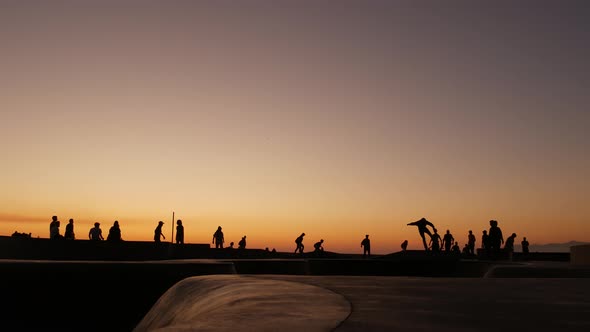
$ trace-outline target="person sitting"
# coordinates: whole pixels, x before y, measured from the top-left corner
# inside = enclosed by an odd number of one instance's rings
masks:
[[[401,245],[401,247],[402,251],[406,251],[407,249],[408,244],[408,240],[404,240]]]
[[[246,236],[243,236],[239,242],[238,245],[238,249],[245,249],[246,247]]]
[[[471,255],[471,248],[469,244],[465,244],[464,248],[462,250],[462,254],[467,255]]]
[[[89,239],[95,241],[100,241],[104,240],[102,233],[102,231],[100,228],[100,224],[99,222],[95,222],[94,227],[90,229],[89,234]]]
[[[109,233],[107,237],[107,241],[114,242],[118,242],[122,240],[121,236],[121,232],[118,221],[114,221],[114,222],[113,226],[109,229]]]
[[[324,241],[322,238],[320,241],[315,243],[314,246],[314,252],[318,253],[322,253],[324,250],[323,246],[322,245]]]
[[[66,229],[64,234],[64,238],[66,239],[73,240],[75,239],[74,228],[74,221],[73,219],[69,219],[69,221],[67,225],[66,224]]]
[[[453,253],[455,253],[460,254],[461,252],[458,242],[454,242],[454,244],[451,249]]]

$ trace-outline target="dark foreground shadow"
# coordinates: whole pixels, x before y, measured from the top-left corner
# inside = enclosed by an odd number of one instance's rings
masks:
[[[230,274],[235,272],[232,264],[220,262],[199,264],[194,262],[189,263],[177,262],[160,263],[156,262],[50,262],[0,261],[0,272],[3,281],[0,285],[3,307],[0,317],[4,331],[131,331],[163,293],[176,283],[190,276],[214,274]]]

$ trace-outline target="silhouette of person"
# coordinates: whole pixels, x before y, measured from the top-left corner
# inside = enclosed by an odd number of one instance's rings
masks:
[[[229,249],[234,249],[234,242],[230,242],[230,245],[226,248]]]
[[[454,242],[454,238],[450,232],[448,229],[443,237],[443,244],[446,252],[450,252],[452,246]]]
[[[473,230],[469,230],[467,247],[468,249],[468,254],[473,255],[475,254],[475,244],[476,240],[475,236],[472,231]]]
[[[177,224],[176,229],[176,244],[184,244],[184,227],[182,223],[182,220],[178,219],[176,223]]]
[[[465,245],[462,250],[462,254],[469,255],[471,255],[471,248],[469,244],[465,244]]]
[[[218,226],[217,230],[214,232],[212,242],[213,243],[215,244],[215,248],[223,248],[224,238],[224,237],[221,226]]]
[[[245,249],[246,247],[246,236],[243,236],[239,242],[238,245],[238,249]]]
[[[74,226],[74,221],[73,219],[69,219],[69,221],[67,225],[65,230],[64,237],[66,239],[73,240],[75,239]]]
[[[60,239],[64,237],[60,234],[59,226],[60,228],[60,222],[57,218],[57,216],[53,216],[52,218],[52,222],[50,224],[50,239]]]
[[[488,233],[488,237],[490,248],[490,252],[495,255],[499,253],[501,249],[501,245],[505,242],[504,241],[501,229],[498,226],[498,221],[494,220],[490,220],[490,228]]]
[[[154,240],[156,243],[160,243],[161,242],[161,238],[164,239],[165,239],[165,237],[162,231],[162,227],[163,227],[164,223],[163,221],[159,221],[157,226],[154,231]]]
[[[428,248],[428,247],[426,239],[424,234],[428,234],[430,238],[431,237],[433,236],[427,227],[428,226],[432,227],[433,230],[435,230],[435,226],[424,218],[421,218],[421,219],[414,222],[408,223],[408,225],[413,225],[418,227],[419,233],[422,239],[424,247],[427,252]]]
[[[363,257],[370,256],[370,241],[368,233],[363,240],[361,242],[360,246],[363,247]]]
[[[404,240],[401,245],[401,247],[402,251],[406,251],[407,249],[408,244],[408,240]],[[435,231],[436,233],[436,230]]]
[[[436,229],[434,229],[434,234],[432,234],[430,242],[430,245],[432,252],[440,252],[441,244],[442,241],[441,238]]]
[[[490,254],[490,246],[489,235],[488,235],[486,230],[483,230],[482,239],[482,248],[487,256],[488,255]]]
[[[271,251],[271,253],[274,253],[272,254],[276,253],[276,249],[274,247]]]
[[[458,242],[454,242],[454,245],[452,247],[452,252],[455,253],[459,253],[460,255],[461,251],[461,250],[459,246]]]
[[[113,242],[117,242],[122,240],[120,227],[118,221],[116,220],[111,227],[107,236],[107,241]]]
[[[314,246],[314,252],[319,253],[323,252],[324,250],[323,246],[322,246],[324,241],[322,238],[320,241],[315,243]]]
[[[523,237],[523,240],[521,242],[522,250],[523,254],[528,254],[529,252],[529,243],[526,238],[527,237]]]
[[[296,238],[295,242],[297,246],[296,247],[295,252],[296,254],[299,250],[299,253],[303,254],[304,247],[303,242],[303,238],[305,235],[305,233],[301,233],[301,235],[300,236]]]
[[[52,216],[52,221],[50,222],[49,229],[49,237],[50,239],[54,239],[55,234],[54,234],[56,230],[55,227],[56,224],[58,220],[58,217],[56,216]]]
[[[512,253],[514,250],[514,242],[517,235],[514,233],[512,233],[506,240],[504,248],[508,253]]]
[[[89,234],[89,239],[95,241],[100,241],[104,240],[102,233],[102,231],[100,228],[100,224],[99,222],[95,222],[94,225],[94,227],[90,229]]]

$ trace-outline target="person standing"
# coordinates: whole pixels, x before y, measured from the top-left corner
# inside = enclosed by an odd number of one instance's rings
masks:
[[[65,230],[64,237],[66,239],[74,240],[75,239],[74,226],[74,221],[73,219],[69,219],[69,221],[67,225]]]
[[[164,223],[163,221],[159,221],[157,226],[154,231],[154,240],[156,243],[160,243],[161,242],[161,238],[165,239],[165,237],[162,231],[162,227],[163,227]]]
[[[52,239],[54,238],[55,226],[58,221],[58,217],[56,216],[52,216],[52,221],[50,222],[49,229],[49,238]]]
[[[441,246],[441,242],[442,242],[441,238],[436,229],[434,230],[434,234],[431,236],[430,247],[433,253],[434,252],[440,252]]]
[[[367,234],[360,244],[363,249],[363,257],[367,257],[366,256],[370,257],[370,242],[369,235]]]
[[[64,237],[60,234],[59,226],[60,228],[60,222],[57,217],[58,216],[54,216],[52,217],[52,221],[50,224],[50,239],[59,239]]]
[[[505,243],[504,242],[503,235],[501,230],[498,226],[498,221],[496,220],[490,220],[490,228],[488,234],[489,245],[490,247],[490,252],[494,255],[499,255],[499,254],[501,250],[501,245]]]
[[[468,254],[473,255],[475,255],[475,244],[476,240],[475,236],[472,231],[473,230],[469,230],[467,248]]]
[[[529,243],[526,238],[527,237],[523,237],[523,240],[521,241],[522,251],[523,254],[528,254],[529,252]]]
[[[482,235],[482,248],[486,256],[488,256],[490,255],[490,251],[489,236],[486,230],[483,230]]]
[[[177,223],[176,230],[176,243],[179,244],[184,244],[184,227],[182,223],[182,220],[178,219],[176,223]]]
[[[453,244],[454,242],[454,238],[450,232],[450,230],[447,230],[445,235],[443,237],[443,243],[445,250],[445,252],[450,252]]]
[[[100,228],[100,224],[99,222],[95,222],[94,227],[90,229],[89,234],[89,239],[95,241],[100,241],[104,240],[102,233],[102,231]]]
[[[213,236],[212,243],[215,244],[215,248],[223,249],[224,238],[224,235],[222,231],[222,227],[218,225],[218,229],[214,232]]]

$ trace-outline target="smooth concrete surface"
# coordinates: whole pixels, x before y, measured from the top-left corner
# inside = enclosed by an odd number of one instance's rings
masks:
[[[480,331],[519,331],[549,332],[564,331],[590,331],[590,279],[584,278],[573,279],[525,278],[488,279],[484,278],[441,278],[358,276],[275,276],[265,275],[258,278],[299,282],[322,287],[343,295],[351,303],[352,313],[333,331],[435,331],[439,332]]]
[[[304,283],[272,279],[268,279],[237,275],[223,275],[221,276],[200,276],[188,278],[175,285],[160,298],[134,330],[134,332],[163,331],[258,331],[280,331],[284,332],[295,331],[331,331],[345,320],[351,312],[350,302],[341,295],[324,288]]]

